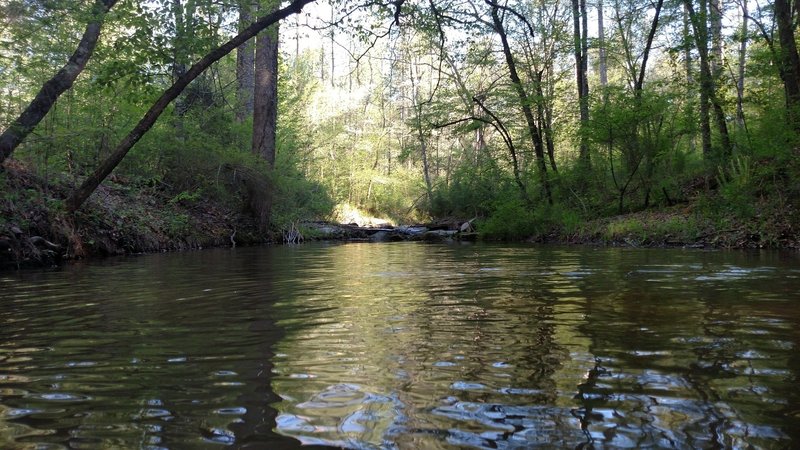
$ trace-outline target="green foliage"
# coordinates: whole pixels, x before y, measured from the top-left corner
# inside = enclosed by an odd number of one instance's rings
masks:
[[[190,230],[189,216],[184,213],[176,213],[172,214],[169,214],[166,219],[166,230],[169,235],[175,238],[185,237]]]
[[[436,217],[482,218],[478,228],[491,238],[520,239],[556,232],[569,235],[585,232],[584,221],[698,201],[700,211],[725,226],[742,221],[756,222],[794,209],[800,194],[799,136],[787,125],[782,83],[770,47],[754,38],[748,53],[745,90],[746,126],[733,122],[735,87],[727,75],[716,81],[735,144],[733,156],[713,157],[701,154],[697,73],[685,73],[683,45],[688,36],[674,36],[662,31],[678,25],[668,5],[655,41],[673,50],[649,61],[643,90],[635,92],[631,83],[646,34],[652,9],[629,2],[616,4],[626,39],[613,26],[607,37],[609,84],[602,91],[592,78],[590,122],[579,125],[572,54],[559,50],[573,46],[571,23],[553,19],[571,15],[568,2],[509,4],[533,23],[526,24],[510,13],[505,21],[511,49],[538,126],[553,141],[558,173],[548,167],[555,205],[542,202],[533,147],[515,88],[508,79],[495,32],[485,27],[436,21],[430,13],[404,4],[407,23],[391,42],[370,40],[380,23],[351,23],[356,33],[349,49],[355,55],[368,42],[370,55],[357,64],[337,58],[333,68],[326,49],[312,49],[281,58],[279,85],[278,159],[274,172],[250,152],[252,122],[236,118],[236,56],[228,55],[195,80],[127,156],[106,185],[124,196],[145,192],[162,198],[168,210],[163,228],[174,236],[189,232],[195,224],[182,212],[216,202],[238,213],[258,216],[267,205],[272,209],[269,226],[275,231],[308,219],[329,217],[335,206],[348,205],[367,214],[405,223]],[[105,20],[107,29],[84,73],[14,155],[43,178],[65,186],[77,183],[97,167],[183,69],[230,36],[233,7],[218,2],[157,0],[149,2],[119,2]],[[49,77],[67,60],[88,18],[87,2],[11,2],[3,17],[0,84],[8,87],[0,98],[0,125],[8,124]],[[666,220],[616,219],[595,234],[607,240],[647,240],[658,234],[690,236],[699,226],[670,216]],[[32,204],[58,212],[62,207],[53,195],[4,187],[1,201],[7,204]],[[506,141],[516,146],[520,175],[534,204],[520,200]],[[489,13],[480,7],[466,11],[458,4],[439,5],[440,12],[455,18]],[[577,163],[578,144],[583,137],[589,144],[591,168]],[[383,5],[370,20],[393,20],[393,9]],[[440,31],[461,37],[439,44]],[[120,208],[126,224],[138,216]],[[778,236],[763,225],[758,233]],[[719,145],[719,131],[713,130],[713,143]]]
[[[565,235],[571,235],[579,230],[585,219],[578,211],[559,205],[550,206],[543,202],[532,208],[526,205],[522,200],[515,196],[508,196],[495,202],[486,219],[480,221],[477,228],[483,236],[489,239],[508,240],[516,240],[532,238],[540,239],[554,233]]]
[[[608,225],[603,234],[603,239],[607,241],[614,241],[624,239],[634,239],[640,241],[644,240],[647,236],[644,224],[637,218],[631,218],[614,221]]]
[[[514,197],[510,197],[504,200],[498,200],[493,206],[493,208],[488,218],[479,222],[477,227],[484,236],[490,239],[505,240],[516,240],[528,238],[538,233],[540,230],[536,215],[524,205],[523,201]]]
[[[327,218],[333,210],[334,202],[325,189],[320,185],[303,177],[301,173],[295,169],[291,163],[291,159],[282,157],[276,163],[277,168],[273,173],[271,178],[274,188],[273,198],[278,201],[273,202],[271,220],[272,228],[278,230],[287,228],[291,225],[303,220],[319,220]],[[285,152],[280,154],[286,156]]]
[[[749,158],[741,156],[730,161],[727,167],[719,167],[716,179],[719,189],[718,208],[739,218],[747,218],[752,217],[755,213],[755,208],[753,184],[753,172]]]
[[[449,185],[439,185],[435,191],[431,209],[432,215],[441,217],[448,216],[464,217],[487,216],[494,208],[494,201],[506,194],[516,198],[520,194],[511,187],[512,181],[508,175],[497,170],[496,166],[480,167],[472,167],[465,165],[457,168],[452,175],[452,179]]]
[[[189,204],[197,202],[201,197],[201,193],[198,189],[194,191],[182,191],[173,197],[169,202],[171,204],[181,204],[179,203]]]

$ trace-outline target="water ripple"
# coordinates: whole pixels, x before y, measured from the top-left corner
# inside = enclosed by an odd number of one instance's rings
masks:
[[[254,444],[285,449],[303,443],[355,448],[501,448],[562,447],[793,448],[800,444],[800,357],[800,310],[797,306],[800,278],[799,259],[781,253],[539,247],[520,245],[433,245],[396,243],[388,244],[318,245],[209,251],[108,260],[45,272],[26,272],[0,277],[0,448],[213,448]]]

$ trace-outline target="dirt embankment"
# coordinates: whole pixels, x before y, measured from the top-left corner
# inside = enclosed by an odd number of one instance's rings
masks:
[[[0,269],[53,266],[67,259],[176,250],[198,249],[203,247],[253,244],[268,241],[270,235],[260,232],[253,219],[233,205],[226,205],[202,199],[171,194],[162,186],[134,186],[121,179],[113,178],[102,185],[79,212],[72,216],[64,212],[61,200],[67,196],[69,183],[62,179],[46,180],[33,174],[18,163],[8,161],[0,177]]]

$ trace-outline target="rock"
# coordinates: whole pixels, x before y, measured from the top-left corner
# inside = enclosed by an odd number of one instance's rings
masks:
[[[407,236],[397,232],[393,230],[380,230],[370,236],[370,241],[375,242],[395,242],[402,241],[406,240]]]
[[[386,231],[379,231],[375,233],[370,237],[370,241],[377,242],[386,242],[390,240],[390,233]]]
[[[341,228],[329,225],[324,225],[316,229],[323,237],[329,237],[336,236],[340,235],[342,231]]]
[[[423,234],[430,230],[426,227],[422,226],[398,226],[396,229],[397,232],[405,234],[412,236],[419,235]]]
[[[472,223],[478,218],[476,216],[468,221],[465,222],[460,226],[459,231],[463,233],[475,231],[474,230]]]
[[[423,240],[431,242],[439,242],[451,240],[453,239],[457,232],[456,230],[433,230],[425,232],[422,236]]]

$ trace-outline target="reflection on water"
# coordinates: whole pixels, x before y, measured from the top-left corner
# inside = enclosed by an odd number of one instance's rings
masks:
[[[800,351],[800,261],[795,254],[757,253],[394,243],[380,244],[314,245],[211,251],[114,260],[49,273],[0,274],[0,448],[175,448],[220,446],[289,447],[302,443],[358,448],[700,447],[781,448],[800,446]]]

